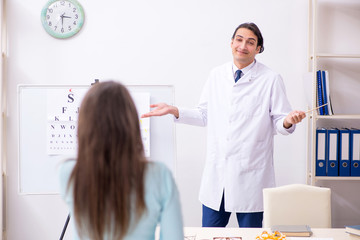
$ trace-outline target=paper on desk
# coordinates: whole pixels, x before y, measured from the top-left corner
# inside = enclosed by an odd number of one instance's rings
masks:
[[[305,237],[287,237],[288,240],[333,240],[333,238],[321,238]]]

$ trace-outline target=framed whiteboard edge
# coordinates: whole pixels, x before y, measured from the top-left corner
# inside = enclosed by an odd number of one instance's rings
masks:
[[[18,134],[18,144],[17,148],[18,154],[18,187],[17,191],[19,196],[32,195],[59,195],[59,192],[48,192],[44,193],[28,192],[22,192],[21,181],[20,159],[21,159],[20,143],[21,137],[20,125],[21,113],[21,105],[20,107],[21,99],[21,90],[25,88],[45,88],[43,89],[52,88],[80,88],[91,87],[91,85],[79,84],[70,85],[64,84],[17,84],[17,97],[18,101],[17,105],[18,109],[17,110],[18,114],[17,118]],[[171,89],[172,95],[171,103],[175,106],[175,87],[172,85],[125,85],[128,89],[133,88],[150,88],[163,87]],[[176,143],[176,128],[174,123],[172,130],[174,149],[173,153],[174,165],[173,174],[176,181],[177,179],[177,162],[176,155],[177,157]]]
[[[21,111],[21,93],[21,89],[26,88],[45,88],[43,89],[50,88],[71,87],[91,87],[91,85],[76,85],[78,84],[72,85],[63,85],[55,84],[57,85],[46,84],[48,85],[40,84],[18,84],[17,87],[17,101],[18,99],[17,108],[18,116],[17,120],[18,132],[18,144],[17,148],[18,152],[18,172],[17,170],[18,175],[17,180],[18,178],[18,190],[17,188],[18,195],[22,196],[27,195],[59,195],[59,192],[48,192],[44,193],[28,192],[22,192],[21,179],[20,161],[21,157],[20,145],[21,135],[20,127]]]
[[[174,162],[174,169],[173,174],[176,181],[177,179],[177,160],[176,155],[177,157],[176,139],[176,126],[174,123],[174,126],[172,130],[173,134],[173,142],[175,147],[174,150],[173,154]],[[173,96],[171,100],[173,105],[175,105],[175,87],[172,85],[124,85],[127,86],[129,88],[133,87],[137,88],[138,87],[149,87],[168,87],[168,88],[172,89],[172,96]]]

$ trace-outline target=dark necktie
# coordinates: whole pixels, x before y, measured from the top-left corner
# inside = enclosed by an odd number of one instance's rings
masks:
[[[235,84],[241,77],[242,70],[241,72],[241,70],[237,70],[235,73]]]

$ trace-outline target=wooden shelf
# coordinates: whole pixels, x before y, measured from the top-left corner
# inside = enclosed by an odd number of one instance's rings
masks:
[[[308,51],[309,61],[309,72],[312,72],[312,88],[311,109],[315,108],[317,104],[317,88],[318,84],[317,79],[317,71],[325,68],[330,71],[335,69],[337,62],[345,64],[349,61],[353,65],[357,65],[351,69],[354,73],[350,76],[344,76],[355,80],[353,81],[359,80],[358,75],[360,72],[360,68],[355,67],[359,64],[360,56],[359,48],[357,48],[355,52],[352,51],[351,44],[343,50],[339,48],[329,46],[324,48],[323,42],[328,40],[326,38],[322,39],[321,37],[327,37],[322,31],[329,27],[321,25],[322,23],[319,19],[319,12],[323,13],[325,12],[319,10],[325,6],[325,4],[319,4],[320,0],[309,0],[309,47]],[[307,183],[315,185],[317,181],[360,181],[360,177],[351,176],[347,177],[339,176],[315,176],[316,170],[316,131],[317,127],[332,128],[360,128],[360,109],[355,109],[353,114],[319,115],[317,111],[313,111],[308,114],[307,149]],[[342,81],[338,77],[330,80],[333,81]],[[342,17],[341,19],[344,23],[348,23],[347,19]],[[339,93],[346,92],[339,88]],[[330,40],[335,40],[329,34]],[[344,112],[353,112],[344,109]],[[358,17],[352,20],[358,21]]]
[[[344,115],[340,114],[342,115],[316,115],[316,119],[360,119],[360,114],[354,114]]]
[[[326,176],[322,177],[318,176],[319,177],[315,177],[316,182],[317,181],[322,180],[330,181],[331,180],[339,181],[340,180],[345,180],[354,181],[352,180],[359,181],[360,179],[360,177],[355,177],[351,176],[347,177],[342,177],[332,176],[334,177]]]
[[[316,58],[360,58],[360,54],[340,54],[324,53],[319,53],[315,55]],[[311,59],[314,59],[314,57],[315,56],[311,56]]]

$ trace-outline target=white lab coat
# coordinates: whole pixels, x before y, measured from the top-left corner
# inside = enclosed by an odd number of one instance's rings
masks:
[[[295,125],[289,129],[283,128],[283,121],[287,114],[291,111],[291,107],[287,99],[283,82],[281,76],[260,63],[256,61],[250,70],[235,84],[231,61],[212,70],[204,88],[198,107],[194,109],[187,109],[179,108],[179,117],[176,122],[202,126],[207,126],[207,158],[203,173],[199,197],[201,203],[214,210],[219,210],[224,191],[225,197],[225,211],[232,212],[258,212],[263,211],[263,205],[262,188],[275,187],[275,182],[273,158],[273,136],[278,132],[285,135],[292,133],[295,129]]]

